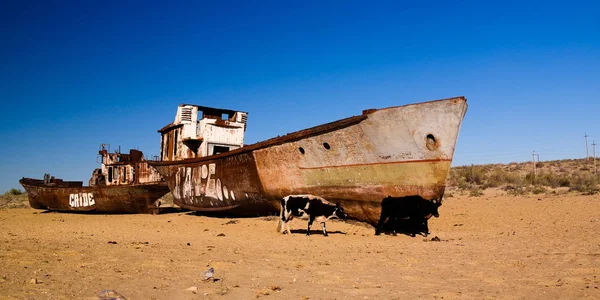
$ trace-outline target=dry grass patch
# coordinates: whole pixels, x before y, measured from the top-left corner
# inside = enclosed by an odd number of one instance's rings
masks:
[[[482,196],[487,188],[499,188],[511,195],[541,194],[554,192],[559,188],[567,188],[571,191],[589,195],[600,192],[600,176],[594,173],[592,161],[581,159],[567,159],[565,160],[545,161],[536,163],[536,173],[533,172],[533,164],[530,162],[502,164],[496,164],[461,166],[451,168],[447,183],[450,190],[466,191],[472,197]]]

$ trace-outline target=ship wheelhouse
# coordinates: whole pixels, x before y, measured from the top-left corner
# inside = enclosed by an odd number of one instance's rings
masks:
[[[161,152],[160,157],[162,161],[176,161],[191,158],[203,157],[229,151],[243,147],[247,120],[247,113],[245,112],[207,107],[195,105],[180,104],[174,122],[158,130],[161,135]]]

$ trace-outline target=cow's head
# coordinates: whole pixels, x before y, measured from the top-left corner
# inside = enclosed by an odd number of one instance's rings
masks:
[[[432,199],[434,200],[431,200],[429,205],[428,206],[429,211],[435,218],[439,217],[439,215],[438,208],[442,205],[441,200],[436,199]]]
[[[347,218],[348,216],[345,212],[343,208],[339,202],[337,202],[335,206],[334,215],[335,216],[343,220]]]

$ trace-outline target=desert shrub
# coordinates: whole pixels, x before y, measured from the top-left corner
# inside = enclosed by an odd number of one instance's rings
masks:
[[[508,195],[514,196],[518,196],[525,195],[529,192],[525,186],[507,186],[507,188],[506,190]]]
[[[460,176],[464,178],[467,183],[471,183],[477,185],[482,185],[484,181],[485,173],[482,167],[478,166],[473,166],[473,165],[469,167],[466,167],[460,171]]]
[[[596,194],[599,190],[598,185],[600,184],[600,180],[598,175],[590,174],[586,172],[577,172],[573,177],[571,181],[570,190],[581,192],[587,194]]]
[[[504,180],[505,184],[522,184],[524,183],[524,179],[520,174],[510,172],[512,173],[506,173],[504,176]]]
[[[531,185],[535,184],[537,178],[536,177],[533,173],[534,172],[529,172],[525,177],[525,183]]]
[[[539,186],[534,186],[531,192],[536,195],[540,194],[548,192],[547,191],[547,189],[543,186],[537,185]]]
[[[496,170],[492,172],[491,172],[486,179],[486,184],[485,182],[484,188],[495,187],[497,187],[505,183],[505,181],[506,175],[505,177],[506,172],[500,170]]]
[[[469,196],[474,197],[478,197],[483,195],[483,193],[481,189],[477,188],[470,190]]]
[[[523,183],[523,179],[521,175],[515,172],[500,169],[496,169],[488,174],[485,179],[485,184],[484,182],[483,188],[497,187],[508,184],[512,184],[515,185]]]
[[[559,187],[566,187],[570,186],[570,179],[568,176],[560,174],[550,173],[539,174],[536,180],[536,183],[540,185],[547,186],[554,188]]]
[[[595,181],[591,181],[589,164],[583,159],[571,159],[568,160],[537,162],[537,170],[538,174],[534,177],[531,166],[531,162],[526,162],[520,163],[512,162],[507,165],[503,164],[472,165],[455,167],[451,168],[447,183],[451,186],[463,191],[470,191],[476,189],[483,189],[507,186],[518,187],[510,192],[516,194],[532,193],[536,186],[550,187],[554,188],[561,187],[569,187],[576,191],[584,191],[588,193],[599,190],[597,184],[592,183],[600,180],[597,175]]]
[[[560,176],[559,181],[559,186],[562,187],[569,187],[571,183],[569,178],[565,176]]]
[[[11,188],[10,190],[5,193],[5,195],[10,195],[17,196],[23,194],[23,192],[19,189]]]
[[[449,184],[463,190],[471,189],[475,186],[483,184],[484,178],[484,173],[479,166],[465,166],[463,167],[458,167],[451,169],[449,179]]]

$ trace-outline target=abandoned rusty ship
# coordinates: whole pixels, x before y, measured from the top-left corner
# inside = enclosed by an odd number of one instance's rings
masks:
[[[161,137],[161,161],[149,161],[168,183],[176,204],[184,208],[199,211],[225,211],[238,215],[260,215],[278,213],[280,198],[290,194],[312,194],[343,204],[350,217],[373,224],[377,222],[381,209],[381,201],[389,195],[396,197],[418,195],[429,200],[442,199],[461,124],[467,109],[465,96],[379,109],[368,109],[358,115],[249,145],[244,145],[247,112],[183,104],[179,106],[174,122],[159,130]]]
[[[159,213],[158,199],[168,193],[169,189],[166,183],[155,169],[149,166],[141,151],[133,149],[127,155],[116,151],[112,153],[104,143],[98,152],[102,160],[102,167],[94,170],[88,186],[84,186],[82,181],[64,181],[45,174],[44,179],[23,178],[19,181],[28,194],[29,203],[33,208],[60,211],[92,211],[110,213]]]

